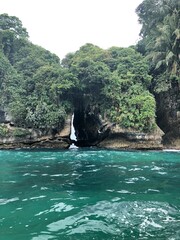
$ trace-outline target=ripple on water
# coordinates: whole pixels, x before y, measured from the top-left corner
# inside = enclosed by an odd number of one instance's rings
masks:
[[[133,184],[139,181],[141,181],[145,182],[146,180],[146,182],[149,181],[150,181],[150,180],[142,176],[138,176],[140,177],[134,177],[125,179],[125,183],[129,184]]]
[[[56,203],[48,210],[42,211],[34,215],[37,216],[38,216],[51,213],[54,212],[68,212],[74,209],[75,207],[71,205],[66,205],[65,203],[61,202],[60,203]]]
[[[26,238],[33,240],[46,240],[51,239],[72,240],[99,239],[108,240],[128,240],[132,239],[145,240],[157,240],[161,239],[180,240],[180,217],[179,202],[180,198],[179,191],[179,169],[180,165],[179,160],[179,153],[152,153],[108,151],[78,151],[29,152],[31,153],[22,152],[16,155],[13,151],[5,151],[0,157],[0,183],[2,187],[0,194],[0,238],[4,239],[11,240],[13,235],[16,239],[23,240]]]
[[[17,197],[13,197],[15,198],[5,199],[0,199],[0,205],[5,205],[12,202],[18,201],[20,199]]]
[[[65,218],[51,223],[47,225],[47,230],[51,233],[56,232],[59,234],[64,234],[68,235],[79,234],[90,232],[101,232],[112,235],[117,235],[122,237],[127,234],[128,229],[131,229],[131,236],[134,240],[135,235],[142,236],[146,237],[150,236],[154,237],[158,236],[161,237],[162,233],[166,232],[168,238],[169,237],[173,236],[175,231],[179,230],[179,220],[175,217],[177,214],[177,210],[168,204],[167,203],[153,202],[115,202],[119,199],[114,199],[116,200],[111,202],[105,201],[101,201],[94,205],[85,207],[80,211],[74,215],[70,215]]]

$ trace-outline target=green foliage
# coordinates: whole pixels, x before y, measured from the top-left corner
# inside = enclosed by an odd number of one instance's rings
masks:
[[[142,131],[147,132],[152,131],[156,127],[155,118],[155,104],[154,97],[150,95],[140,95],[136,96],[132,96],[134,97],[129,101],[124,102],[123,106],[122,108],[111,106],[107,113],[110,119],[114,122],[119,123],[120,126],[124,128],[134,129],[138,131]]]
[[[179,80],[179,71],[180,61],[179,57],[180,47],[180,6],[179,1],[175,0],[144,0],[139,6],[136,11],[139,17],[139,20],[142,25],[141,33],[142,39],[138,45],[138,50],[144,54],[149,61],[151,65],[151,72],[154,77],[154,82],[153,86],[155,91],[163,91],[168,89],[173,88],[173,83],[172,79]],[[163,85],[167,86],[164,89]]]
[[[84,59],[88,58],[96,62],[100,61],[100,62],[104,59],[106,55],[106,51],[105,51],[97,46],[96,46],[92,44],[88,43],[79,48],[81,49],[79,49],[74,55],[71,54],[66,56],[69,61],[68,67],[70,67],[75,64],[82,61],[82,59]],[[66,57],[62,62],[62,63],[67,62]]]
[[[66,114],[71,110],[69,96],[72,96],[72,89],[74,88],[77,81],[76,77],[66,69],[63,69],[60,64],[60,60],[57,56],[42,48],[31,43],[27,40],[28,35],[21,22],[18,18],[9,16],[6,14],[0,16],[1,23],[0,26],[0,41],[1,45],[0,58],[0,104],[1,108],[6,108],[10,113],[16,126],[23,127],[31,127],[40,129],[46,132],[55,127],[58,129],[62,128]]]
[[[10,16],[7,14],[1,14],[0,17],[0,30],[9,30],[14,33],[14,34],[17,38],[21,37],[26,38],[28,38],[28,34],[26,30],[22,25],[22,23],[18,18],[14,16]]]
[[[118,78],[117,75],[112,78],[112,84],[107,86],[105,89],[105,93],[109,100],[109,104],[106,105],[108,106],[107,115],[110,120],[120,125],[121,127],[133,129],[141,131],[147,131],[145,132],[152,131],[156,126],[155,121],[155,117],[156,105],[154,97],[148,91],[144,89],[142,85],[138,83],[134,85],[131,80]]]
[[[135,129],[141,131],[151,131],[155,126],[155,114],[156,106],[154,97],[149,93],[148,89],[151,83],[151,77],[148,73],[149,69],[147,62],[140,53],[139,53],[133,48],[123,48],[113,47],[107,50],[103,50],[94,45],[87,44],[73,55],[68,56],[64,61],[70,70],[79,80],[79,85],[77,85],[79,93],[83,94],[90,99],[90,105],[99,105],[102,113],[106,113],[105,115],[113,122],[125,128]]]
[[[110,72],[108,67],[102,62],[96,62],[89,58],[86,58],[81,60],[74,66],[73,67],[73,71],[76,75],[79,80],[79,88],[86,94],[90,94],[95,95],[100,94],[102,88],[104,87],[108,80],[110,76]]]
[[[8,60],[0,50],[0,106],[8,105],[9,103],[13,101],[20,92],[24,90],[17,87],[22,84],[22,78],[12,66]]]
[[[42,129],[46,132],[53,127],[62,128],[66,114],[70,111],[71,107],[67,102],[68,94],[71,95],[71,89],[74,87],[77,80],[69,71],[61,67],[59,58],[55,55],[44,49],[31,43],[27,39],[27,35],[22,27],[21,23],[17,18],[1,15],[0,17],[3,21],[1,24],[0,38],[1,42],[0,59],[0,105],[2,109],[6,108],[10,113],[16,126],[23,127],[30,127]]]
[[[23,127],[29,127],[42,130],[46,133],[50,132],[52,128],[62,129],[67,114],[76,106],[78,100],[82,108],[84,103],[89,101],[91,106],[96,106],[112,121],[123,127],[144,131],[151,131],[155,125],[155,101],[153,96],[149,93],[148,89],[151,83],[151,77],[148,73],[149,68],[146,59],[132,47],[128,48],[123,48],[113,47],[107,50],[104,50],[92,44],[87,44],[83,46],[75,53],[68,54],[61,64],[59,58],[55,55],[44,49],[29,42],[27,38],[27,33],[18,19],[7,15],[4,16],[0,15],[2,22],[0,26],[0,107],[9,111],[16,126],[20,127],[14,134],[14,136],[22,136],[27,133],[21,131]],[[166,60],[171,61],[173,57],[169,52]]]
[[[12,116],[13,116],[14,122],[16,125],[21,126],[26,126],[26,120],[25,122],[27,112],[25,104],[23,103],[21,99],[20,98],[18,102],[18,100],[14,101],[13,101],[8,105],[9,111],[10,111]]]
[[[8,128],[6,125],[2,124],[0,126],[0,137],[25,137],[30,135],[30,131],[26,129],[20,128]]]
[[[0,48],[11,63],[13,63],[13,59],[14,47],[14,35],[12,31],[8,30],[0,30]]]
[[[7,137],[9,134],[9,130],[6,126],[2,125],[0,125],[0,137]]]
[[[30,133],[28,130],[21,128],[14,128],[12,132],[12,135],[15,137],[25,137],[31,134]]]
[[[14,16],[10,16],[7,14],[1,14],[0,17],[0,47],[3,51],[4,55],[7,57],[11,64],[13,64],[14,60],[15,46],[14,46],[16,38],[17,39],[21,39],[19,38],[26,39],[28,38],[28,34],[26,30],[22,25],[22,23],[18,18]]]
[[[114,47],[108,50],[111,55],[111,61],[106,63],[111,67],[112,76],[108,84],[104,87],[103,92],[107,99],[107,107],[108,105],[107,115],[110,119],[112,121],[116,123],[125,128],[129,128],[134,129],[141,131],[151,131],[155,126],[155,116],[156,106],[154,97],[147,90],[150,85],[151,81],[151,77],[148,73],[148,65],[146,60],[138,53],[132,48],[122,49],[124,48],[114,48]],[[113,56],[115,58],[113,63],[112,59]]]
[[[46,131],[51,129],[54,128],[60,129],[63,125],[66,114],[65,110],[63,107],[59,107],[57,110],[53,105],[48,105],[47,103],[43,102],[39,102],[35,109],[29,108],[27,109],[26,122],[31,126],[34,128],[38,128],[42,130],[46,130]]]

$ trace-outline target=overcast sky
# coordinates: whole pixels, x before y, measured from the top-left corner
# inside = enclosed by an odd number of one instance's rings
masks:
[[[140,25],[138,23],[138,18],[135,12],[136,7],[143,1],[141,0],[0,0],[0,14],[5,13],[9,14],[11,16],[17,16],[22,21],[23,25],[29,33],[30,39],[33,43],[41,46],[58,55],[62,59],[67,53],[76,51],[83,45],[86,43],[92,43],[104,49],[114,46],[123,47],[127,47],[136,43],[139,38]]]

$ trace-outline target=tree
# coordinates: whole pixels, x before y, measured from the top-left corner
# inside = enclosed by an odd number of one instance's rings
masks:
[[[159,91],[167,90],[167,89],[172,87],[171,84],[173,80],[179,80],[179,75],[180,57],[179,59],[180,45],[180,7],[179,2],[175,0],[144,0],[138,7],[136,11],[139,17],[139,20],[142,25],[141,33],[142,39],[138,45],[139,50],[144,53],[151,64],[151,71],[155,78],[154,84]]]
[[[137,52],[132,48],[123,49],[123,48],[110,49],[110,50],[115,59],[113,64],[113,68],[116,69],[112,74],[112,77],[106,86],[104,87],[103,92],[107,99],[104,108],[108,110],[106,110],[107,115],[111,121],[118,124],[122,127],[144,131],[152,131],[155,127],[155,114],[156,106],[154,97],[149,93],[148,88],[151,82],[151,77],[148,73],[148,65],[142,55]]]
[[[0,106],[2,106],[2,108],[6,107],[9,103],[15,101],[16,97],[23,92],[23,89],[18,87],[22,85],[22,83],[23,79],[21,75],[19,75],[15,69],[12,66],[8,60],[0,50]]]
[[[80,81],[80,88],[85,94],[89,94],[97,96],[102,93],[101,92],[102,89],[105,85],[106,84],[110,74],[109,68],[104,63],[97,61],[99,62],[96,62],[91,59],[87,57],[87,58],[80,60],[75,67],[76,67],[73,72],[75,73],[77,77]]]
[[[18,18],[14,16],[10,16],[7,14],[1,14],[0,17],[0,47],[3,51],[5,55],[9,60],[12,65],[14,62],[14,54],[15,50],[14,47],[14,43],[15,39],[23,38],[26,39],[28,38],[28,34],[26,30],[22,25],[22,23]]]
[[[27,108],[26,123],[27,124],[33,128],[42,130],[44,133],[48,133],[50,131],[54,128],[58,129],[57,130],[62,128],[66,114],[66,113],[65,109],[61,106],[58,107],[60,108],[56,108],[53,104],[47,104],[46,102],[42,101],[38,101],[38,103],[35,108],[34,110],[30,109],[29,107]]]
[[[77,99],[82,98],[86,96],[91,102],[96,101],[100,101],[100,98],[102,101],[102,95],[101,93],[103,88],[107,82],[111,74],[108,66],[103,61],[107,54],[107,52],[97,46],[88,43],[83,46],[77,51],[73,54],[68,54],[65,59],[63,59],[62,63],[75,77],[77,79],[76,84],[74,90],[74,98],[73,102],[77,102]]]
[[[15,37],[18,38],[28,38],[28,34],[27,30],[23,27],[22,22],[19,20],[20,19],[14,16],[10,16],[7,14],[1,14],[0,17],[0,31],[8,30],[14,33]]]
[[[113,47],[107,50],[103,50],[91,44],[87,44],[81,47],[74,55],[68,55],[64,62],[71,72],[79,81],[79,86],[77,83],[76,88],[79,93],[78,95],[81,99],[80,103],[82,107],[81,111],[88,113],[93,113],[95,110],[103,115],[105,112],[107,118],[111,121],[125,128],[129,128],[144,131],[151,131],[155,126],[155,111],[156,109],[154,97],[149,93],[148,89],[151,83],[151,77],[148,73],[149,69],[147,60],[144,59],[142,55],[133,48],[123,48]],[[74,94],[75,104],[77,101],[77,96]]]
[[[46,50],[41,47],[35,45],[28,41],[28,36],[27,31],[23,28],[20,20],[15,17],[11,17],[6,14],[0,15],[0,41],[1,45],[0,54],[0,101],[0,106],[11,114],[16,125],[18,126],[39,128],[45,132],[54,126],[58,129],[62,128],[63,123],[66,115],[70,109],[67,97],[70,90],[74,85],[75,78],[70,74],[68,70],[63,69],[60,64],[60,59],[55,55]]]
[[[19,19],[15,17],[10,17],[6,14],[0,16],[1,21],[0,30],[1,37],[0,66],[0,87],[1,85],[0,105],[5,107],[11,114],[17,126],[30,127],[41,129],[45,134],[53,127],[58,129],[62,128],[66,115],[71,112],[73,107],[80,113],[83,118],[101,113],[105,112],[109,120],[118,124],[122,127],[146,131],[151,131],[155,122],[155,104],[153,96],[148,91],[151,81],[151,77],[148,73],[149,68],[147,62],[140,53],[137,52],[134,47],[128,48],[121,48],[113,47],[107,50],[104,50],[92,44],[86,44],[80,48],[77,52],[68,54],[61,64],[59,58],[55,55],[44,49],[29,42],[27,33]],[[93,122],[91,118],[92,126]]]

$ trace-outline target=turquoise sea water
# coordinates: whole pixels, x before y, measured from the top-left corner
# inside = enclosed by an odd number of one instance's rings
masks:
[[[131,152],[87,149],[83,150],[75,149],[76,150],[58,151],[24,151],[18,150],[14,151],[0,151],[0,240],[47,240],[51,239],[70,240],[132,240],[130,239],[176,240],[180,240],[180,152],[143,152],[139,151]]]

